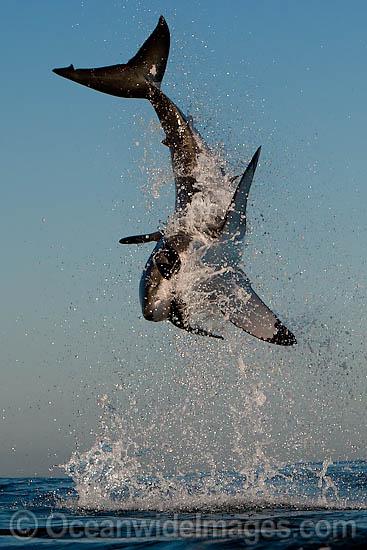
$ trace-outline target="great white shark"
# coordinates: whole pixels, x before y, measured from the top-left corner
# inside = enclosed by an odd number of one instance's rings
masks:
[[[211,181],[203,182],[199,175],[201,157],[211,155],[206,144],[194,127],[190,117],[185,117],[181,110],[160,90],[167,63],[170,45],[170,33],[165,18],[161,16],[155,29],[136,54],[128,63],[97,68],[75,69],[73,65],[53,70],[56,74],[98,91],[124,98],[140,98],[149,100],[156,112],[166,137],[163,142],[170,150],[176,192],[174,229],[122,238],[120,244],[157,243],[144,269],[140,283],[140,299],[144,318],[150,321],[168,320],[177,327],[193,333],[222,338],[202,328],[190,326],[190,302],[184,300],[177,281],[185,258],[195,249],[200,249],[200,262],[205,269],[198,286],[208,303],[239,328],[260,339],[270,343],[286,346],[296,344],[296,338],[264,303],[253,289],[248,278],[240,267],[246,224],[246,212],[248,196],[258,162],[261,147],[256,151],[239,182],[226,211],[221,215],[210,214],[202,227],[205,243],[199,241],[193,246],[195,237],[187,222],[193,204],[198,197],[205,198],[211,195]],[[225,179],[222,168],[219,173]]]

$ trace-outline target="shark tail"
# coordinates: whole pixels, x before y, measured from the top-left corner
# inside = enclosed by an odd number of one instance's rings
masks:
[[[155,29],[136,54],[127,64],[123,64],[87,69],[75,69],[73,65],[63,68],[57,68],[52,71],[58,75],[101,92],[120,97],[139,98],[149,98],[153,87],[159,89],[165,72],[170,46],[170,35],[168,26],[163,16],[161,16]]]

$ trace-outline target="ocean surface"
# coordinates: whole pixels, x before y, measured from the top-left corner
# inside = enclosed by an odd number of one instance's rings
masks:
[[[330,462],[287,465],[268,472],[260,470],[247,475],[229,471],[195,474],[178,477],[138,477],[131,484],[127,478],[113,486],[96,487],[92,478],[88,487],[80,487],[70,478],[0,478],[0,548],[84,548],[112,549],[125,548],[195,548],[199,549],[214,548],[334,549],[367,548],[367,461],[346,461],[335,463]]]

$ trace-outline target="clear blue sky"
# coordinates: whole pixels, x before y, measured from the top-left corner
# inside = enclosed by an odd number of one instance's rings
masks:
[[[54,75],[50,69],[73,64],[77,67],[101,66],[128,61],[153,29],[162,13],[171,29],[171,51],[163,89],[184,111],[193,113],[197,125],[211,146],[220,145],[234,171],[241,170],[258,145],[264,146],[249,209],[250,222],[246,269],[267,301],[286,320],[300,341],[296,351],[265,349],[244,333],[236,332],[232,344],[223,344],[232,381],[238,356],[263,371],[262,386],[268,398],[268,429],[275,436],[274,454],[282,459],[365,458],[366,438],[365,408],[366,382],[366,243],[367,199],[366,171],[367,75],[366,3],[362,1],[209,1],[194,2],[122,0],[4,1],[1,20],[2,79],[1,186],[2,283],[0,333],[1,373],[0,400],[0,475],[48,475],[50,466],[67,460],[76,444],[85,450],[94,442],[101,410],[97,401],[106,393],[132,419],[131,400],[137,399],[140,408],[168,410],[177,377],[184,379],[191,372],[181,353],[192,337],[185,335],[176,336],[167,324],[156,325],[142,320],[138,300],[138,279],[151,247],[123,248],[117,244],[121,236],[154,230],[172,209],[174,196],[170,178],[168,153],[161,144],[154,113],[148,102],[115,98],[85,89]],[[211,380],[209,356],[219,343],[198,342],[203,361],[194,371]],[[218,395],[219,404],[226,410],[226,396]],[[275,419],[284,419],[281,437]],[[226,376],[223,365],[215,370],[217,385],[219,372]],[[166,182],[155,192],[157,178]]]

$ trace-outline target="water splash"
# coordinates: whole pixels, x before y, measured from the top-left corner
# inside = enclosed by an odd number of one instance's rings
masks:
[[[122,418],[104,396],[102,405],[105,415],[102,433],[91,449],[83,453],[75,453],[64,467],[67,473],[73,477],[78,495],[76,505],[82,509],[105,510],[132,510],[185,511],[206,510],[219,511],[278,509],[351,508],[363,507],[363,494],[357,494],[353,480],[353,499],[348,494],[348,481],[345,477],[348,470],[343,464],[342,470],[330,460],[321,463],[288,465],[282,464],[271,464],[262,442],[257,442],[254,447],[255,452],[242,446],[242,429],[234,424],[233,451],[239,454],[242,467],[240,471],[220,470],[215,462],[207,457],[210,468],[205,472],[189,472],[167,476],[161,472],[149,473],[144,464],[144,454],[137,443],[139,436],[128,431]],[[260,407],[264,404],[264,395],[259,388],[252,387],[256,399],[252,401],[252,411],[256,413],[256,401]],[[233,408],[232,412],[238,421],[242,413]],[[363,464],[359,466],[356,477],[360,477]]]
[[[223,160],[219,155],[207,150],[203,148],[197,159],[197,166],[193,173],[195,180],[195,185],[198,190],[192,198],[191,202],[183,213],[175,213],[167,219],[165,230],[165,235],[170,236],[182,232],[189,233],[193,238],[204,244],[208,243],[208,239],[210,235],[210,230],[215,228],[224,218],[234,192],[233,176],[224,173]]]
[[[218,391],[224,404],[214,407],[221,411],[218,425],[225,422],[225,411],[229,416],[225,445],[228,460],[219,460],[216,451],[218,443],[224,444],[223,439],[215,434],[209,444],[205,437],[212,420],[205,417],[205,411],[213,408],[212,399],[215,392],[209,392],[205,370],[197,359],[198,348],[193,347],[190,354],[183,340],[178,340],[177,348],[184,356],[187,392],[179,407],[169,411],[171,417],[152,418],[148,428],[135,421],[140,412],[137,400],[133,397],[129,399],[129,410],[117,409],[106,394],[101,400],[102,417],[100,434],[93,446],[84,453],[74,452],[69,462],[63,467],[75,482],[78,495],[77,506],[86,509],[110,510],[133,509],[168,511],[177,510],[236,510],[286,508],[312,509],[316,506],[322,508],[359,507],[364,497],[357,501],[354,482],[354,500],[349,498],[348,479],[337,480],[338,465],[327,459],[320,463],[287,465],[281,462],[274,462],[267,424],[268,389],[257,367],[237,358],[230,365],[227,358],[217,356],[217,365],[209,365],[218,371]],[[175,449],[170,438],[169,428],[173,428],[175,424],[182,441],[180,449]],[[204,429],[199,431],[193,420],[197,416],[193,404],[198,406],[202,416],[198,421],[204,424]],[[167,455],[173,455],[171,462],[172,473],[167,473],[161,466]],[[225,396],[224,371],[231,377],[230,394]],[[175,469],[181,452],[186,452],[189,461]],[[190,469],[195,454],[202,467]],[[170,444],[162,447],[162,439]],[[151,442],[156,439],[156,449]]]

